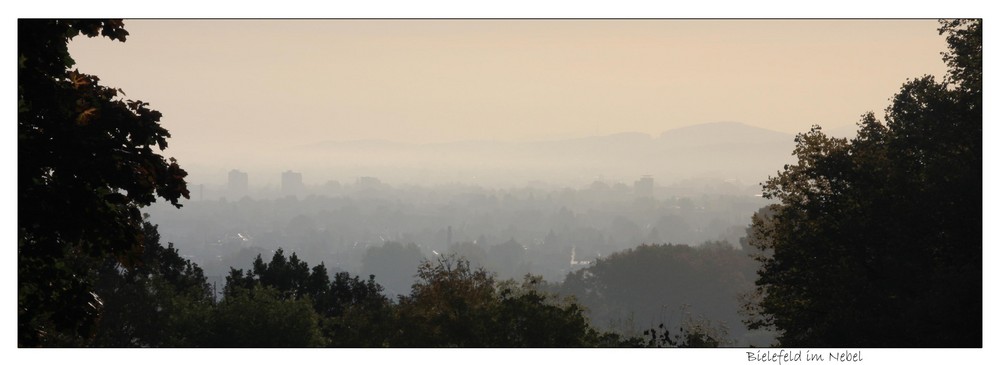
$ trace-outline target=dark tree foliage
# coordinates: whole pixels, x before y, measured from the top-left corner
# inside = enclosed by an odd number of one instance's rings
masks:
[[[486,260],[486,267],[495,272],[502,278],[515,278],[520,277],[528,273],[528,269],[525,264],[525,259],[526,253],[524,247],[513,238],[503,243],[488,247],[488,254],[485,256]]]
[[[894,97],[882,123],[869,113],[862,118],[858,135],[850,140],[827,137],[818,126],[796,137],[798,162],[763,184],[764,196],[781,201],[754,217],[750,231],[750,244],[764,251],[755,301],[748,303],[750,327],[778,329],[781,346],[842,347],[981,347],[982,343],[982,37],[981,20],[941,21],[940,33],[947,36],[949,51],[943,55],[950,72],[942,83],[928,76],[906,82]]]
[[[106,260],[105,265],[101,267],[96,285],[96,291],[103,301],[104,306],[98,326],[97,335],[92,345],[106,347],[188,347],[201,345],[210,334],[206,324],[210,318],[214,296],[201,268],[180,256],[171,243],[166,247],[159,245],[159,235],[154,225],[145,222],[146,245],[141,258],[142,264],[128,268],[111,259]]]
[[[481,269],[472,269],[468,261],[450,256],[438,258],[436,262],[424,261],[419,268],[417,281],[410,296],[400,297],[397,312],[397,322],[401,326],[389,344],[400,347],[565,347],[626,346],[632,344],[618,336],[602,334],[591,328],[584,314],[584,309],[575,303],[563,302],[539,289],[541,278],[528,276],[519,287],[510,281],[496,283],[493,274]]]
[[[723,338],[723,329],[732,329],[736,340],[742,345],[757,339],[740,326],[740,295],[752,289],[756,264],[741,251],[724,242],[707,242],[698,247],[683,245],[642,245],[601,258],[588,267],[569,273],[562,284],[552,289],[560,294],[577,298],[581,304],[587,307],[594,323],[626,335],[638,335],[640,329],[647,328],[645,335],[673,340],[646,342],[648,346],[670,347],[686,345],[687,333],[715,336],[717,344],[729,344],[733,339]],[[715,323],[694,320],[697,316],[691,310]]]
[[[405,347],[487,347],[492,340],[491,306],[495,303],[494,289],[495,281],[492,275],[483,269],[472,269],[465,259],[442,258],[436,262],[424,261],[418,269],[418,280],[413,286],[411,295],[399,297],[399,315],[401,322],[408,324],[393,341],[395,345]]]
[[[416,282],[409,295],[399,295],[397,304],[387,298],[373,275],[366,281],[342,271],[330,279],[323,263],[308,270],[308,264],[297,259],[295,254],[286,258],[282,250],[278,250],[267,264],[258,256],[251,270],[232,270],[227,280],[225,299],[216,306],[206,321],[209,335],[199,337],[202,341],[189,341],[188,346],[233,347],[307,347],[320,346],[343,347],[639,347],[664,345],[655,341],[600,332],[591,327],[584,313],[585,309],[571,300],[564,300],[541,289],[547,285],[540,277],[527,276],[520,285],[512,280],[497,282],[493,274],[482,269],[472,269],[468,261],[451,256],[441,257],[436,261],[424,261],[419,268]],[[692,336],[673,336],[672,345],[717,345],[712,338],[696,337],[706,333],[702,331]]]
[[[551,295],[547,294],[538,287],[542,283],[540,277],[527,276],[520,288],[501,287],[498,294],[499,304],[495,320],[498,325],[497,333],[503,335],[498,339],[500,344],[506,347],[573,347],[594,346],[596,332],[590,327],[583,308],[576,303],[570,302],[561,303],[553,301]]]
[[[391,303],[382,292],[383,288],[375,282],[373,275],[366,281],[345,272],[336,273],[331,281],[324,263],[317,265],[310,270],[308,263],[299,259],[295,253],[286,258],[282,249],[278,249],[267,264],[258,255],[248,271],[232,269],[226,280],[225,297],[240,297],[242,302],[257,298],[268,302],[271,294],[256,297],[251,295],[254,290],[267,289],[281,301],[298,301],[311,304],[313,312],[319,317],[318,325],[325,339],[325,345],[342,347],[375,347],[386,346],[385,341],[392,326]],[[223,345],[244,346],[237,343]]]
[[[356,276],[352,277],[346,272],[338,272],[334,277],[326,294],[315,299],[317,308],[322,308],[324,317],[323,328],[329,346],[342,347],[385,347],[390,345],[388,340],[399,324],[395,322],[393,305],[383,293],[383,287],[376,283],[373,274],[365,281]]]
[[[252,265],[253,269],[249,274],[254,276],[258,284],[277,289],[281,296],[286,299],[303,297],[310,294],[314,295],[320,291],[325,290],[325,287],[316,287],[317,278],[311,276],[308,263],[301,261],[294,252],[286,259],[283,250],[279,248],[274,254],[270,262],[265,264],[259,254]],[[317,270],[317,272],[322,271],[322,276],[326,276],[325,267]],[[323,278],[318,278],[320,285]],[[315,293],[309,289],[316,290]]]
[[[363,272],[380,278],[380,282],[391,295],[405,294],[413,282],[413,277],[417,271],[417,267],[424,258],[419,247],[412,243],[404,244],[397,242],[389,241],[380,246],[369,247],[362,258]]]
[[[21,20],[18,26],[18,346],[75,346],[87,344],[93,337],[103,303],[94,290],[95,270],[110,257],[125,267],[133,267],[139,262],[146,240],[140,207],[152,204],[159,195],[179,207],[178,199],[189,196],[185,181],[186,174],[173,159],[165,160],[158,152],[166,148],[169,134],[159,123],[161,115],[142,101],[121,100],[122,91],[100,85],[98,78],[70,68],[75,64],[67,49],[69,40],[81,34],[91,37],[101,36],[124,42],[128,34],[120,20]]]
[[[208,347],[322,347],[325,343],[320,328],[320,319],[308,299],[286,299],[276,288],[259,286],[252,289],[235,288],[215,308],[211,322],[212,336],[205,342]]]

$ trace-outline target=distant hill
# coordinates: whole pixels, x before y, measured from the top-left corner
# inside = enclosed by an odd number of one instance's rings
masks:
[[[653,156],[657,156],[676,171],[682,171],[694,175],[704,174],[738,179],[745,183],[759,182],[776,173],[784,164],[793,162],[794,137],[793,135],[733,122],[718,122],[679,128],[662,133],[657,140],[658,147]]]
[[[662,133],[657,142],[680,146],[748,144],[779,144],[786,143],[794,138],[792,135],[752,126],[736,122],[716,122],[677,128]]]
[[[288,158],[317,167],[356,166],[374,165],[386,169],[385,173],[371,172],[385,177],[419,170],[424,179],[439,176],[455,176],[451,171],[463,171],[459,176],[467,175],[493,181],[517,179],[559,182],[587,183],[599,175],[623,180],[628,183],[647,173],[661,182],[704,176],[714,176],[754,184],[775,173],[785,164],[792,162],[793,135],[733,122],[720,122],[689,126],[669,130],[654,138],[646,134],[633,132],[571,139],[531,142],[471,141],[425,144],[379,141],[326,141],[296,148]]]

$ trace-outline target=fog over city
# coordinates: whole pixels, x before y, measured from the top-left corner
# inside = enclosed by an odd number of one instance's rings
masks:
[[[141,237],[157,241],[206,284],[205,307],[214,316],[208,342],[158,342],[150,346],[271,347],[271,342],[226,343],[220,325],[239,300],[262,300],[306,307],[304,341],[274,346],[417,347],[561,347],[829,346],[831,342],[794,342],[758,311],[771,310],[760,280],[783,236],[807,235],[801,242],[828,242],[790,227],[803,217],[858,223],[837,215],[888,195],[850,190],[879,179],[864,174],[888,166],[873,157],[855,171],[843,166],[885,151],[850,147],[890,137],[873,122],[906,102],[892,97],[906,84],[926,75],[949,81],[949,66],[941,57],[950,48],[937,20],[320,20],[125,20],[127,42],[78,35],[68,43],[74,67],[163,113],[158,123],[170,133],[162,153],[182,167],[189,199],[158,201],[140,210],[150,226]],[[473,327],[445,330],[435,327],[474,309],[497,316],[536,315],[552,309],[591,328],[580,342],[539,342],[510,335],[524,342],[466,342]],[[851,273],[902,264],[888,259],[850,266]],[[831,233],[846,243],[896,235],[902,230],[868,236]],[[817,256],[824,265],[863,249],[847,248]],[[96,336],[106,347],[144,342],[122,335],[125,340]],[[884,219],[880,212],[857,216],[861,226]],[[96,123],[83,105],[77,124]],[[880,347],[894,342],[851,342],[846,345]],[[415,323],[412,328],[387,330],[389,323]],[[843,204],[833,198],[839,188],[852,200]],[[794,215],[791,208],[829,209]],[[571,325],[545,324],[572,334]],[[441,315],[442,302],[459,308]],[[491,317],[488,323],[522,322]],[[873,285],[862,290],[893,292]],[[446,295],[462,295],[461,306]],[[944,169],[912,176],[937,176]]]

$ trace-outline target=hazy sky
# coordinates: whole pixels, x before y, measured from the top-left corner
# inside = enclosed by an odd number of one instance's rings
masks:
[[[471,139],[536,140],[635,131],[655,134],[679,126],[716,121],[735,121],[792,133],[806,130],[810,124],[841,125],[854,123],[864,110],[880,111],[905,79],[929,73],[940,75],[944,69],[939,53],[946,47],[932,20],[858,21],[828,20],[771,21],[753,20],[381,20],[132,20],[125,22],[130,35],[126,43],[78,37],[71,50],[80,70],[98,75],[109,85],[123,88],[130,98],[143,99],[165,114],[164,122],[179,144],[203,145],[238,140],[256,141],[265,138],[277,144],[325,140],[380,139],[431,142]]]
[[[167,154],[187,163],[207,163],[215,156],[248,154],[329,140],[378,139],[424,143],[464,140],[547,140],[634,131],[655,135],[680,126],[719,121],[735,121],[789,133],[805,132],[814,123],[834,128],[854,124],[866,110],[880,114],[905,79],[944,72],[940,54],[946,47],[932,20],[296,20],[126,20],[127,43],[79,37],[70,46],[80,71],[98,75],[105,84],[124,89],[128,98],[144,100],[164,114],[163,125],[173,134]]]
[[[128,20],[125,25],[131,34],[127,43],[78,37],[71,49],[81,71],[99,75],[105,84],[124,89],[130,98],[143,99],[164,113],[163,125],[173,133],[167,155],[179,157],[183,166],[216,157],[209,153],[225,149],[242,151],[320,141],[374,138],[433,142],[463,139],[543,139],[634,131],[656,134],[676,126],[723,120],[737,121],[790,133],[805,131],[811,124],[846,125],[855,122],[863,111],[874,110],[878,115],[905,78],[944,72],[939,53],[946,48],[935,21],[577,21],[220,21]],[[36,2],[38,10],[20,16],[98,16],[132,11],[132,3],[114,10],[87,3],[78,10]],[[959,14],[983,16],[986,3],[934,2],[938,10],[917,15]],[[857,16],[837,5],[819,4],[822,10],[805,11],[793,5],[791,15]],[[862,4],[852,8],[877,9],[876,15],[898,15],[914,6]],[[167,12],[158,3],[146,16],[184,16],[193,6]],[[924,352],[914,360],[937,354],[952,359],[954,352]],[[990,190],[984,203],[987,221],[991,218]],[[204,14],[218,16],[234,12],[228,7]],[[6,216],[10,234],[15,221],[12,209]],[[289,16],[287,10],[251,16]],[[992,230],[985,230],[986,241],[992,241]],[[17,156],[10,145],[6,156]],[[368,17],[385,13],[370,10]],[[553,10],[539,15],[566,13]],[[673,13],[660,10],[651,16]],[[713,17],[712,11],[695,14]]]

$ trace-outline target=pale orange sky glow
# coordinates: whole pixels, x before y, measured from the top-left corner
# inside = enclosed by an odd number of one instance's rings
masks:
[[[805,132],[813,123],[832,128],[853,125],[866,110],[880,115],[904,80],[929,74],[940,77],[945,70],[940,54],[946,47],[935,20],[125,20],[130,35],[126,43],[80,37],[70,45],[80,71],[98,75],[105,84],[124,89],[129,98],[142,99],[164,114],[163,125],[173,134],[167,154],[191,163],[234,165],[233,158],[320,142],[369,139],[429,143],[470,140],[530,141],[583,137],[632,131],[656,135],[676,127],[719,121],[734,121],[787,133]]]

